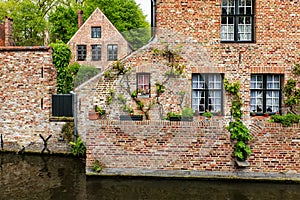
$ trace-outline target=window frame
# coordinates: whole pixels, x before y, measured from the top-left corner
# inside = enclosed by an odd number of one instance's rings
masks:
[[[101,59],[102,46],[98,44],[93,44],[92,46],[91,44],[92,59],[92,61],[100,61]],[[101,48],[96,48],[99,47]]]
[[[282,74],[263,74],[255,73],[250,75],[250,100],[249,104],[250,114],[253,115],[253,114],[256,115],[261,116],[259,115],[264,115],[264,113],[268,113],[269,115],[273,115],[277,113],[282,114],[282,107],[283,91],[284,75]],[[279,102],[278,107],[278,111],[274,112],[268,112],[267,109],[267,92],[273,92],[278,90],[279,94],[278,98]],[[251,95],[252,91],[262,91],[262,111],[260,112],[255,111],[251,110],[251,101],[252,97]],[[278,89],[274,88],[267,88],[267,84],[268,76],[273,76],[275,75],[279,76],[279,87]],[[252,88],[251,86],[252,80],[251,82],[252,76],[262,76],[262,88]]]
[[[77,45],[76,47],[77,57],[77,61],[86,61],[87,55],[87,45]]]
[[[108,44],[107,47],[107,60],[110,61],[116,61],[118,58],[118,45],[116,44]],[[116,47],[116,54],[114,51],[114,47]],[[109,48],[112,47],[112,53]]]
[[[223,11],[223,0],[221,2],[221,9],[220,34],[220,39],[221,43],[254,43],[255,41],[255,0],[250,0],[252,1],[252,5],[251,7],[252,13],[250,14],[239,14],[239,1],[241,0],[233,0],[234,2],[234,14],[224,14]],[[238,33],[239,19],[241,17],[250,17],[251,23],[251,39],[249,40],[241,40],[238,38],[239,32]],[[234,35],[233,40],[222,39],[222,21],[223,17],[227,17],[226,20],[228,23],[228,17],[233,17],[233,27],[234,25],[233,31],[234,29],[233,33]],[[245,8],[247,7],[246,5]]]
[[[148,98],[151,97],[151,74],[149,73],[142,72],[140,73],[136,73],[136,85],[137,97],[144,97]],[[139,86],[140,86],[144,87],[148,85],[148,89],[145,89],[149,91],[147,91],[144,93],[143,94],[140,90],[139,92]],[[139,77],[142,76],[143,76],[143,83],[141,84],[139,84]],[[145,76],[149,77],[148,78],[148,84],[145,84]],[[145,90],[144,88],[143,90]]]
[[[92,27],[91,28],[91,38],[101,38],[102,34],[101,30],[102,32],[102,30],[101,26],[94,26]]]
[[[218,73],[194,73],[192,74],[191,87],[192,91],[191,96],[191,104],[194,111],[195,112],[199,111],[198,112],[200,115],[204,113],[204,112],[208,110],[210,112],[214,115],[223,115],[224,113],[224,74]],[[212,91],[220,91],[220,96],[221,94],[220,100],[221,98],[220,110],[218,111],[211,111],[209,107],[209,97],[210,99],[209,92]],[[200,109],[196,110],[194,108],[193,99],[193,92],[196,91],[203,91],[204,93],[204,108],[202,112]],[[208,83],[209,85],[209,81],[208,81],[210,76],[216,76],[214,75],[219,75],[221,79],[220,86],[220,88],[209,88]],[[193,85],[193,80],[195,75],[200,76],[202,76],[204,80],[204,88],[194,88]],[[201,104],[198,103],[198,109]]]

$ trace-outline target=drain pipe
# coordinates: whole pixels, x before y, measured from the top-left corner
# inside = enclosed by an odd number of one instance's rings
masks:
[[[76,96],[76,92],[75,94],[72,90],[71,92],[72,96],[72,105],[73,103],[72,108],[73,113],[74,125],[74,143],[76,143],[77,139],[77,110],[76,103],[77,105]]]
[[[1,148],[3,151],[3,137],[1,133],[0,135],[0,140]]]

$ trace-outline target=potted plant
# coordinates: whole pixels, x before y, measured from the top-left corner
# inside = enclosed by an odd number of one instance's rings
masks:
[[[201,115],[203,116],[207,119],[209,119],[213,117],[213,114],[207,110]]]
[[[94,110],[90,111],[89,110],[88,117],[90,120],[97,120],[99,117],[99,112],[97,111],[97,107],[99,106],[95,105],[94,108]]]
[[[182,121],[193,121],[194,112],[192,108],[190,108],[186,107],[182,109],[182,115],[181,117]]]
[[[166,119],[172,121],[181,121],[181,115],[173,112],[168,112],[167,115]]]

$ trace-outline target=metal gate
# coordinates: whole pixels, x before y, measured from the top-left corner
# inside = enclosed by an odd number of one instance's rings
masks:
[[[72,94],[55,94],[57,95],[52,95],[52,116],[60,116],[73,117],[73,113],[72,106],[73,105],[72,100]]]

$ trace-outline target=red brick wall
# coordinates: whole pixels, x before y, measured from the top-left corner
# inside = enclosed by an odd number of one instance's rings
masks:
[[[233,148],[234,142],[230,140],[230,133],[225,130],[225,124],[216,117],[210,121],[179,122],[159,121],[132,122],[112,121],[97,121],[89,130],[87,134],[87,169],[91,168],[95,160],[101,161],[104,166],[104,174],[107,170],[114,169],[139,169],[143,171],[152,170],[188,170],[228,172],[242,171],[236,167],[233,155]],[[300,173],[300,125],[288,128],[285,128],[278,124],[272,124],[253,121],[250,127],[254,140],[249,143],[253,152],[248,159],[250,166],[243,169],[244,172],[259,172],[264,173],[268,172],[281,173]]]

